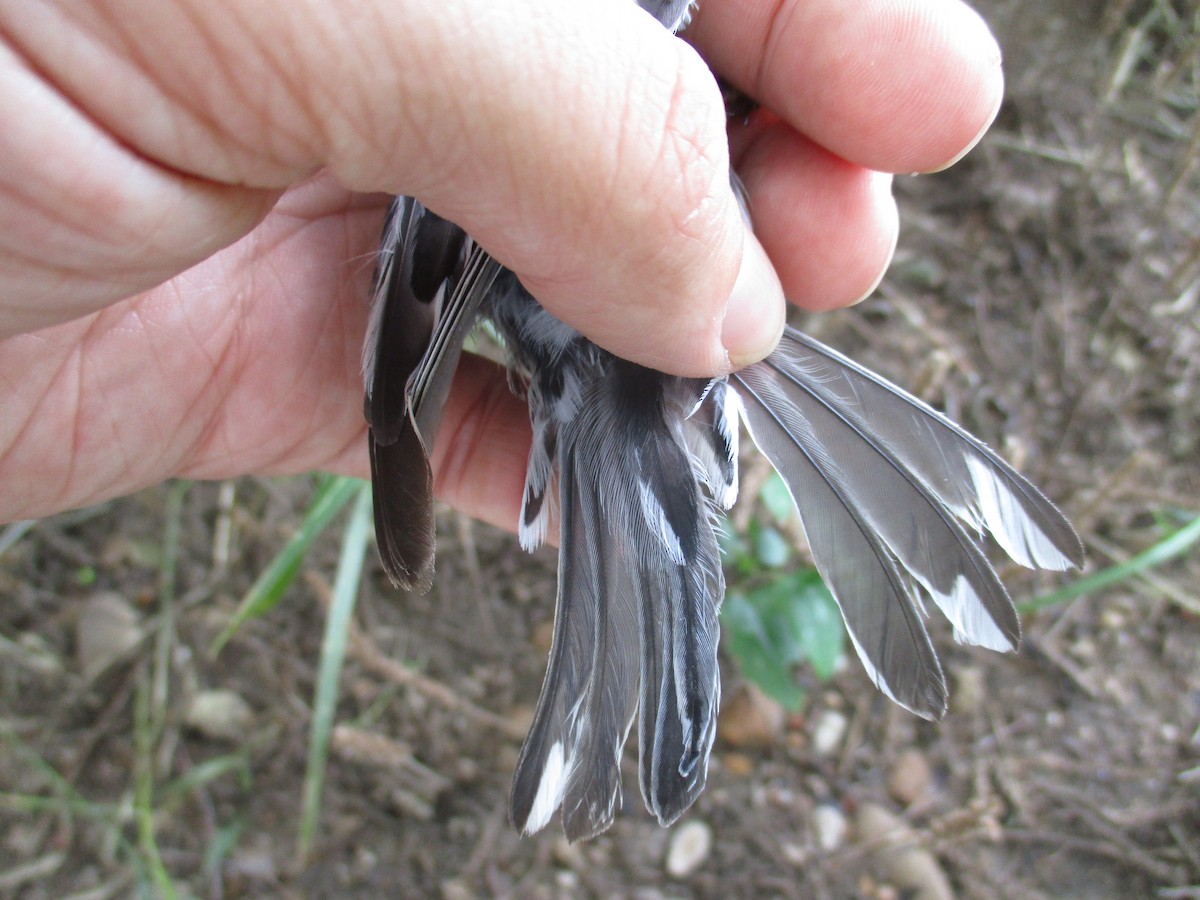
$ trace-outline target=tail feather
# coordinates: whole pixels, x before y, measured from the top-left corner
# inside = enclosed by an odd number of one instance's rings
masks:
[[[675,409],[658,433],[644,434],[637,471],[643,495],[653,494],[653,507],[662,515],[646,515],[642,521],[653,530],[642,543],[661,547],[666,557],[643,562],[640,580],[643,586],[640,639],[643,659],[640,726],[641,786],[645,803],[664,825],[674,821],[698,797],[706,782],[707,763],[715,732],[720,692],[717,653],[719,639],[718,610],[725,588],[710,505],[697,478],[698,467],[688,449],[685,427],[670,428],[668,421],[685,422]],[[703,420],[697,420],[692,427],[703,427]]]
[[[719,632],[716,616],[724,584],[707,573],[684,565],[640,573],[645,592],[641,609],[640,639],[642,646],[641,697],[639,716],[640,761],[640,787],[646,805],[663,826],[671,824],[693,803],[705,787],[708,760],[716,730],[720,688],[716,654]]]
[[[959,517],[977,529],[986,529],[1013,560],[1029,568],[1060,570],[1079,567],[1083,561],[1083,546],[1067,518],[1033,485],[975,437],[915,397],[852,360],[802,333],[789,328],[772,361],[854,422],[861,432],[873,434],[903,465],[936,491],[940,499]]]
[[[989,531],[1019,563],[1051,569],[1077,564],[1082,554],[1078,539],[1063,515],[1030,484],[982,444],[925,404],[813,339],[788,328],[778,349],[766,360],[732,376],[752,436],[789,485],[818,568],[839,603],[858,654],[881,690],[906,707],[926,717],[939,717],[945,709],[946,685],[924,626],[920,584],[952,623],[958,639],[1000,650],[1015,649],[1021,634],[1013,604],[976,538],[962,526]]]
[[[670,378],[614,360],[606,377],[596,377],[570,420],[558,425],[557,452],[561,544],[559,597],[551,658],[534,723],[519,762],[510,804],[513,822],[528,833],[542,827],[561,805],[565,833],[571,840],[594,835],[609,825],[620,800],[620,758],[632,721],[640,705],[642,791],[648,807],[665,824],[677,818],[702,790],[715,729],[719,692],[717,657],[717,611],[724,587],[702,469],[688,447],[701,440],[688,430],[717,427],[715,417],[684,418],[695,405],[704,383]]]
[[[578,713],[586,696],[595,660],[595,639],[601,622],[595,556],[599,548],[588,527],[598,521],[594,494],[577,482],[573,462],[567,459],[561,479],[559,586],[549,664],[534,720],[518,761],[510,801],[510,816],[515,826],[529,834],[544,826],[563,803],[566,791],[578,764],[576,744]]]
[[[925,716],[940,716],[945,709],[947,692],[944,677],[921,618],[921,604],[913,583],[856,499],[852,478],[821,442],[810,423],[792,409],[774,381],[769,368],[759,365],[737,374],[735,383],[742,394],[746,418],[752,437],[789,486],[818,569],[840,607],[852,640],[876,687],[903,706]]]
[[[856,504],[868,526],[882,538],[895,558],[912,574],[951,622],[961,640],[1003,652],[1017,648],[1021,627],[1007,592],[976,540],[969,536],[945,502],[897,457],[890,446],[858,423],[852,413],[833,403],[788,371],[768,361],[775,397],[770,405],[784,416],[797,414],[841,468],[855,473],[848,499]],[[742,382],[749,388],[762,374],[750,372]],[[798,442],[803,431],[794,427],[789,430]]]

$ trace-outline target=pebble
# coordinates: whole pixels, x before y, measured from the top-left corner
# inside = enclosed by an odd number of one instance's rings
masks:
[[[870,844],[882,841],[882,845],[872,853],[872,858],[878,863],[883,879],[899,888],[901,896],[910,897],[914,900],[953,900],[954,894],[948,879],[934,855],[918,843],[918,838],[903,818],[894,814],[880,805],[867,803],[859,808],[856,820],[859,841]]]
[[[1100,614],[1100,622],[1103,627],[1109,630],[1120,631],[1126,629],[1128,622],[1128,618],[1124,612],[1118,609],[1112,608],[1104,608]]]
[[[718,733],[724,743],[742,749],[755,748],[759,749],[771,747],[777,743],[785,725],[787,714],[783,706],[752,685],[747,684],[740,687],[722,706],[718,722]]]
[[[76,623],[76,660],[86,679],[92,679],[130,652],[144,637],[136,612],[130,603],[119,593],[107,591],[95,594],[84,604]]]
[[[746,754],[738,752],[729,752],[722,755],[720,759],[724,770],[735,777],[746,777],[752,775],[755,770],[755,763],[753,758]]]
[[[914,748],[903,752],[893,765],[888,775],[888,791],[895,800],[905,806],[911,805],[924,797],[928,792],[933,780],[932,770],[924,754]]]
[[[966,715],[976,710],[982,705],[986,689],[984,672],[980,667],[968,666],[959,670],[956,678],[955,685],[950,697],[951,712],[956,715]]]
[[[666,858],[666,871],[669,876],[676,879],[686,878],[698,870],[708,857],[711,850],[713,837],[711,827],[703,821],[691,820],[678,827],[671,836]]]
[[[554,861],[560,865],[569,869],[581,870],[587,867],[587,861],[580,846],[569,842],[565,836],[560,836],[554,840],[551,851]]]
[[[210,739],[241,741],[246,737],[253,720],[253,712],[241,696],[231,690],[209,690],[198,692],[193,696],[185,714],[185,724]]]
[[[812,822],[817,844],[824,852],[830,852],[839,848],[844,842],[848,828],[848,822],[842,810],[837,806],[830,804],[819,804],[812,812]]]
[[[849,723],[848,718],[843,714],[835,710],[825,710],[818,717],[813,728],[812,739],[812,747],[814,754],[820,757],[828,756],[839,747]]]
[[[544,653],[549,653],[552,647],[554,630],[554,621],[552,618],[541,621],[534,629],[532,635],[532,642],[535,648]]]

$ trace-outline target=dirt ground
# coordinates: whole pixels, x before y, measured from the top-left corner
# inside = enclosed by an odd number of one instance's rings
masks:
[[[935,634],[954,694],[943,723],[919,722],[878,695],[853,659],[827,684],[799,671],[807,703],[776,727],[725,730],[715,749],[708,789],[679,828],[661,831],[640,806],[632,747],[627,755],[625,810],[611,831],[586,845],[566,845],[555,828],[522,840],[504,820],[508,782],[543,674],[556,577],[553,551],[524,556],[513,537],[442,511],[437,582],[425,597],[391,592],[372,557],[355,618],[314,850],[301,862],[295,847],[315,675],[340,526],[317,544],[280,608],[245,627],[217,658],[208,649],[248,587],[294,529],[312,494],[311,478],[161,489],[33,525],[0,555],[0,897],[187,896],[826,897],[1200,897],[1200,550],[1081,598],[1026,616],[1023,649],[1010,657],[956,646],[945,628]],[[1068,512],[1085,540],[1089,572],[1128,560],[1200,512],[1200,16],[1192,0],[979,1],[1005,46],[1009,94],[994,130],[967,160],[942,175],[898,179],[903,234],[894,267],[877,295],[859,308],[798,324],[931,400],[1007,455]],[[1010,566],[1004,577],[1019,601],[1078,577],[1036,577]],[[83,671],[105,640],[142,639],[97,677]],[[158,574],[179,525],[173,605],[164,608]],[[741,678],[725,659],[726,697],[739,694]]]

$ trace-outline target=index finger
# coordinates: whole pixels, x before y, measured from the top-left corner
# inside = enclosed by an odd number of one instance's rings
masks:
[[[778,115],[789,125],[843,159],[873,170],[897,173],[942,169],[964,154],[984,132],[999,108],[1003,87],[1000,48],[982,17],[957,0],[722,0],[701,3],[687,36],[715,70]]]

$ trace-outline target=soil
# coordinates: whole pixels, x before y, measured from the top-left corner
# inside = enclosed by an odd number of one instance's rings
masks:
[[[524,555],[513,537],[442,510],[437,581],[426,596],[394,593],[370,556],[342,676],[335,734],[314,845],[304,857],[296,845],[315,681],[340,526],[317,542],[280,607],[243,627],[218,656],[210,649],[247,589],[295,529],[313,494],[313,478],[164,487],[33,525],[0,558],[0,897],[202,896],[827,897],[1200,897],[1200,554],[1194,549],[1142,574],[1025,616],[1021,652],[1005,656],[955,645],[946,628],[934,634],[953,690],[951,713],[938,725],[917,720],[878,695],[853,659],[825,684],[800,670],[807,701],[793,716],[769,709],[764,733],[725,730],[715,749],[708,790],[673,832],[654,825],[637,797],[634,749],[626,754],[626,804],[614,828],[594,841],[569,846],[555,827],[521,839],[504,819],[508,783],[544,670],[555,587],[555,552]],[[1200,17],[1190,0],[991,1],[978,3],[1005,46],[1009,92],[995,128],[966,160],[943,174],[897,179],[903,235],[888,281],[861,307],[797,323],[920,394],[999,449],[1067,510],[1087,544],[1089,573],[1130,560],[1200,511]],[[1018,601],[1076,581],[1079,576],[1036,576],[1010,566],[1003,575]],[[99,674],[82,671],[112,640],[125,651]],[[726,697],[740,694],[743,677],[724,659]]]

